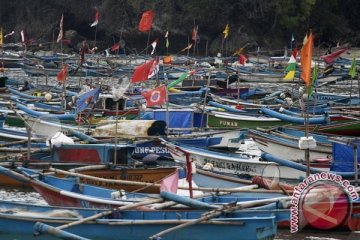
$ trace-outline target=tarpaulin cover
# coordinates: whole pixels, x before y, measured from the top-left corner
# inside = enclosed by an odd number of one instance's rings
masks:
[[[345,172],[353,172],[354,170],[354,147],[352,146],[347,145],[333,142],[333,159],[330,171]],[[357,161],[359,162],[360,153],[359,144],[360,142],[357,142],[358,147],[357,150],[357,156],[358,154]]]

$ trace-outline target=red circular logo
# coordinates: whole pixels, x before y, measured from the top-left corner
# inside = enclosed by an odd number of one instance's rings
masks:
[[[150,98],[152,102],[156,102],[159,101],[160,96],[160,92],[159,91],[155,91],[151,94],[151,98]]]
[[[326,230],[332,229],[337,227],[343,224],[347,219],[351,211],[351,201],[349,197],[343,188],[337,185],[332,183],[322,182],[322,183],[309,187],[304,194],[302,198],[302,202],[300,206],[304,219],[307,224],[317,229]]]

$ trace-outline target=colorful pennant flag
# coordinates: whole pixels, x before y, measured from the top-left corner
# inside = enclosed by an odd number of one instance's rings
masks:
[[[287,73],[285,77],[284,76],[284,80],[293,80],[295,76],[296,68],[296,59],[297,51],[295,48],[292,52],[292,53],[288,62],[288,65],[286,69]]]
[[[152,25],[153,15],[154,17],[154,12],[151,10],[147,11],[142,14],[142,17],[139,23],[138,30],[141,32],[146,32],[150,30]]]
[[[59,27],[60,29],[57,40],[57,43],[60,43],[63,37],[63,13],[61,18]]]
[[[141,82],[146,81],[157,73],[159,68],[159,60],[157,59],[153,59],[137,67],[136,68],[132,77],[131,80],[132,83]]]
[[[99,21],[99,12],[97,9],[95,15],[95,20],[94,21],[90,26],[90,27],[94,27],[94,26],[98,25]]]
[[[310,35],[306,38],[306,42],[303,46],[301,50],[301,68],[302,70],[301,77],[305,83],[308,89],[311,83],[311,70],[312,54],[313,40],[313,36],[311,32]]]
[[[225,28],[223,32],[224,36],[224,40],[225,39],[228,37],[229,33],[229,24],[226,24]]]
[[[166,87],[167,86],[163,85],[151,90],[149,90],[142,93],[142,96],[145,98],[147,107],[152,107],[157,105],[161,105],[165,103],[166,103],[167,95]]]
[[[355,57],[353,57],[351,67],[349,71],[349,77],[350,75],[352,79],[354,79],[357,73],[356,65],[356,61]]]
[[[57,79],[60,83],[64,83],[66,81],[67,75],[67,65],[66,62],[63,66],[63,68],[59,71],[57,75]]]

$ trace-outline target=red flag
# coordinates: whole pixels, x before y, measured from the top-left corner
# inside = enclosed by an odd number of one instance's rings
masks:
[[[110,51],[112,52],[116,51],[120,49],[120,44],[119,43],[115,43],[111,48]]]
[[[150,30],[151,28],[153,18],[154,14],[155,13],[151,10],[147,11],[142,14],[142,17],[139,23],[138,30],[141,32],[146,32]]]
[[[330,54],[325,55],[320,57],[322,59],[328,64],[329,64],[333,63],[335,59],[341,55],[341,54],[347,50],[348,50],[348,48],[344,48]]]
[[[245,65],[245,64],[247,60],[246,56],[242,54],[240,54],[239,58],[239,62],[241,65]]]
[[[131,80],[132,83],[146,81],[157,73],[158,67],[159,62],[158,59],[153,59],[137,67],[136,68],[132,77]]]
[[[95,18],[94,22],[89,26],[92,27],[93,27],[97,25],[99,21],[99,13],[97,9],[96,11]]]
[[[153,107],[151,106],[161,105],[165,103],[167,98],[166,87],[167,86],[163,85],[162,86],[155,88],[156,89],[146,91],[142,93],[142,96],[145,98],[147,107]]]
[[[64,64],[62,69],[61,69],[57,75],[57,80],[62,83],[64,83],[66,79],[67,75],[67,64]]]
[[[302,70],[301,77],[304,81],[307,87],[309,87],[311,83],[311,70],[312,54],[313,36],[311,32],[308,38],[307,36],[307,38],[306,42],[303,46],[301,50],[301,68]]]
[[[179,178],[178,171],[177,169],[175,172],[169,175],[163,179],[162,179],[160,187],[160,191],[164,191],[168,192],[177,193],[178,187],[178,182]]]

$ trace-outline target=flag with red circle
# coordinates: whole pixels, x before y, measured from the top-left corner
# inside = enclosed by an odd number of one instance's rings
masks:
[[[154,89],[143,92],[142,95],[145,98],[147,107],[153,107],[151,106],[161,105],[165,103],[166,103],[167,94],[165,84]]]

